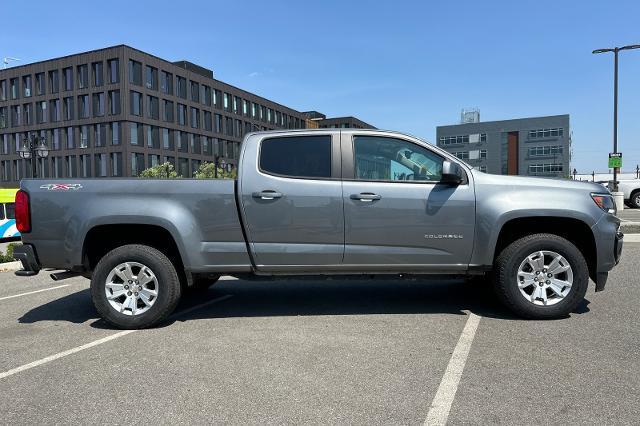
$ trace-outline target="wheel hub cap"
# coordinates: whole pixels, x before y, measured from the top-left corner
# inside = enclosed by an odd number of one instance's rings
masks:
[[[118,265],[112,269],[107,278],[105,284],[105,293],[108,301],[112,308],[123,314],[133,316],[142,314],[149,310],[156,302],[158,295],[158,282],[156,277],[152,270],[143,264],[136,262],[125,262]]]
[[[573,282],[573,272],[570,264],[563,256],[558,253],[551,251],[536,251],[525,258],[519,266],[517,276],[517,285],[522,296],[531,303],[537,305],[546,306],[553,305],[561,301],[570,293]]]

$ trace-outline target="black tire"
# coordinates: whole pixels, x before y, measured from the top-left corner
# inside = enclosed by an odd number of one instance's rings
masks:
[[[192,285],[188,289],[189,291],[196,292],[200,292],[205,291],[212,286],[217,283],[220,277],[219,275],[208,275],[210,276],[198,277],[194,277]]]
[[[118,247],[107,253],[98,263],[93,273],[91,284],[91,295],[94,306],[104,320],[118,328],[125,329],[141,329],[153,326],[164,320],[174,311],[181,297],[181,285],[174,266],[170,260],[161,252],[154,248],[144,245],[132,244]],[[127,315],[119,312],[109,304],[105,291],[106,280],[109,274],[116,266],[125,262],[139,262],[152,270],[158,280],[158,295],[154,304],[144,313],[137,315]]]
[[[629,201],[629,205],[633,208],[640,208],[640,190],[635,190],[631,195]]]
[[[589,281],[589,273],[588,266],[583,255],[576,246],[564,238],[551,234],[534,234],[522,238],[512,243],[501,252],[495,261],[493,274],[492,274],[495,291],[499,299],[504,305],[518,316],[529,319],[553,319],[565,317],[575,309],[584,299]],[[570,291],[565,298],[552,305],[546,306],[537,305],[524,298],[518,287],[518,269],[520,265],[530,254],[541,250],[553,251],[563,256],[569,263],[573,272],[573,283]]]

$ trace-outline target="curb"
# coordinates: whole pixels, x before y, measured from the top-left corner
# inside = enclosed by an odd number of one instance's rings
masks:
[[[12,261],[14,262],[10,262],[0,263],[0,272],[16,271],[20,269],[22,269],[22,263],[19,261]]]
[[[640,233],[640,222],[631,222],[623,221],[625,222],[621,222],[620,228],[623,233],[628,234],[635,234]]]

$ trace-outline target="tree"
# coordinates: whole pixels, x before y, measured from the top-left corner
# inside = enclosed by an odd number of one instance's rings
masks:
[[[209,162],[203,162],[199,167],[194,176],[198,179],[212,179],[216,178],[215,167],[215,163]],[[218,165],[217,176],[218,179],[235,179],[237,175],[236,168],[229,172],[225,169],[219,166]]]
[[[173,179],[178,178],[178,175],[171,163],[167,162],[163,164],[159,164],[150,168],[146,169],[140,173],[139,177],[143,178],[166,179]]]

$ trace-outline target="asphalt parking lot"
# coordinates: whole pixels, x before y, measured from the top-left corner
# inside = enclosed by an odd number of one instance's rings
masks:
[[[454,280],[433,282],[387,281],[280,281],[276,282],[222,281],[203,295],[185,299],[170,322],[157,329],[129,332],[109,329],[97,316],[89,301],[88,280],[77,278],[55,283],[46,274],[19,280],[11,272],[0,273],[0,424],[55,424],[250,423],[423,424],[430,415],[438,420],[438,404],[450,398],[448,424],[636,424],[640,418],[640,282],[637,275],[640,244],[627,244],[621,265],[614,270],[604,293],[588,292],[587,301],[567,319],[543,322],[518,320],[499,306],[485,288]],[[460,345],[467,345],[468,354],[458,352]],[[469,324],[478,319],[470,335]]]

